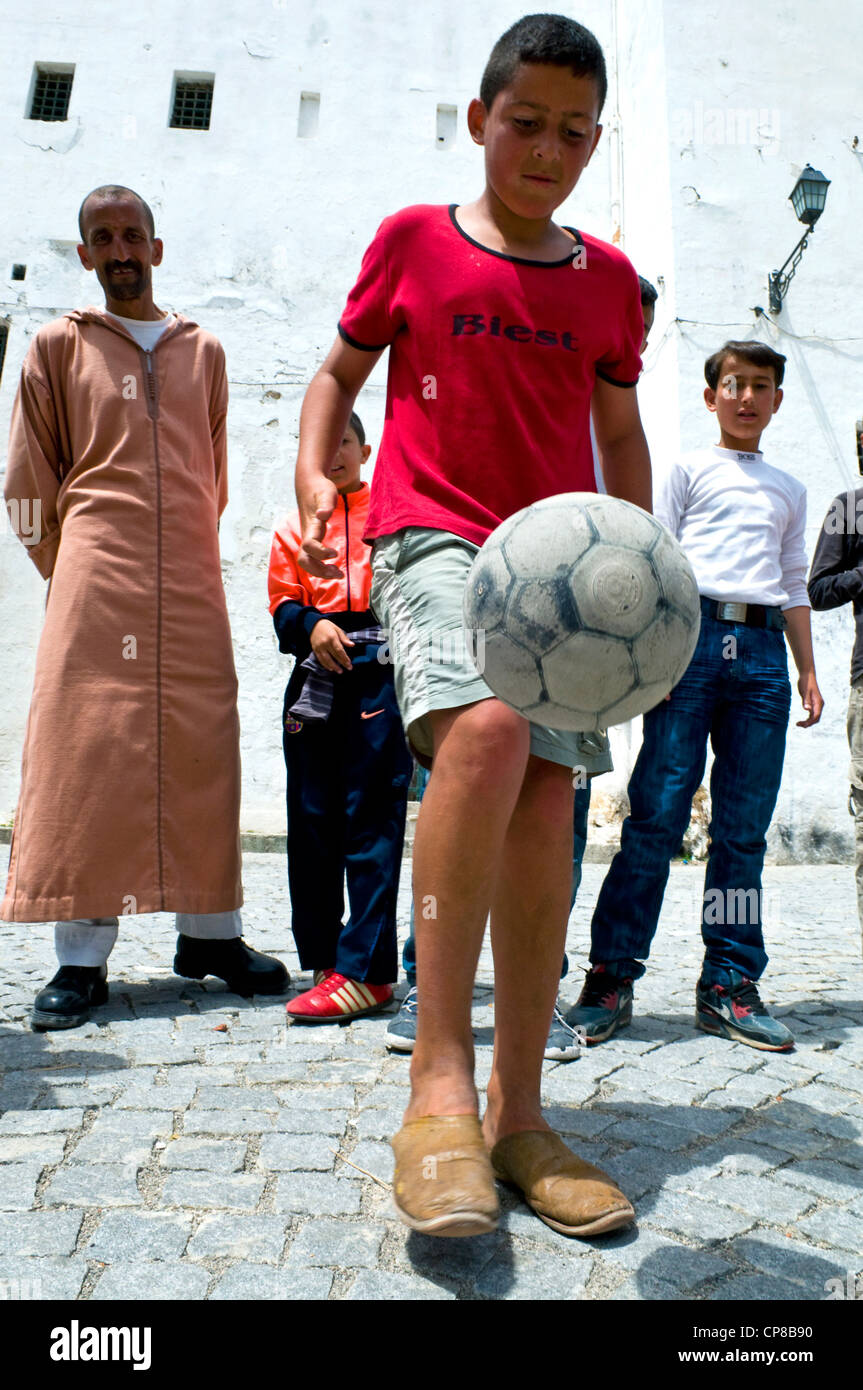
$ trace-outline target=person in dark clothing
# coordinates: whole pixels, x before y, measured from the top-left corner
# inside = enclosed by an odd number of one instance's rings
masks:
[[[813,609],[824,611],[852,602],[855,624],[855,638],[851,661],[847,732],[851,757],[849,811],[855,821],[857,903],[860,922],[863,931],[863,486],[838,495],[831,503],[819,534],[808,582],[808,594]]]

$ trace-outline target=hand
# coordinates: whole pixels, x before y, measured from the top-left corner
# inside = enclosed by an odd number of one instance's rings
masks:
[[[317,622],[312,630],[310,641],[313,652],[322,666],[327,670],[339,674],[344,669],[353,669],[347,651],[347,647],[352,647],[356,644],[334,623],[324,618]]]
[[[314,494],[311,518],[305,526],[302,544],[297,557],[297,565],[311,575],[323,578],[342,578],[344,573],[337,566],[326,563],[337,554],[336,550],[323,544],[326,528],[337,503],[338,493],[335,485],[322,479]]]
[[[808,713],[808,718],[797,722],[797,727],[806,728],[818,723],[822,713],[824,702],[817,684],[815,673],[811,672],[800,675],[797,683],[803,707]]]

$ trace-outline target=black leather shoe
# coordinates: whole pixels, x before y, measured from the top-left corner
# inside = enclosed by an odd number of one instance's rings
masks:
[[[37,1031],[74,1028],[89,1020],[91,1007],[108,1001],[107,966],[89,967],[67,965],[61,967],[54,977],[36,996],[31,1016],[31,1027]]]
[[[222,979],[233,992],[243,996],[277,994],[285,992],[290,984],[289,973],[280,961],[252,949],[239,937],[224,939],[201,939],[180,934],[173,966],[174,972],[184,978],[201,979],[210,974]]]

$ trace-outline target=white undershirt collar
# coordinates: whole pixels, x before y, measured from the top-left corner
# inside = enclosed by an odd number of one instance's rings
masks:
[[[728,449],[722,446],[714,445],[714,452],[723,458],[731,459],[734,458],[739,462],[747,463],[758,462],[763,459],[763,455],[761,451],[754,451],[748,452],[736,450]]]

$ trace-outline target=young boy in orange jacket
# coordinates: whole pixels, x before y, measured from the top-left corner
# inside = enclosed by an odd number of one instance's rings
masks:
[[[327,529],[326,542],[338,555],[342,578],[315,578],[297,566],[303,531],[296,511],[274,530],[268,580],[270,607],[281,650],[296,657],[284,700],[283,739],[287,770],[288,864],[293,930],[301,966],[314,972],[314,986],[286,1005],[291,1021],[310,1024],[339,1022],[381,1010],[392,1000],[392,983],[397,977],[396,906],[411,765],[395,697],[392,665],[379,660],[383,638],[368,604],[371,581],[370,548],[363,542],[370,492],[359,473],[370,452],[360,418],[353,413],[328,472],[340,499]],[[343,925],[345,875],[350,906],[349,920]]]

